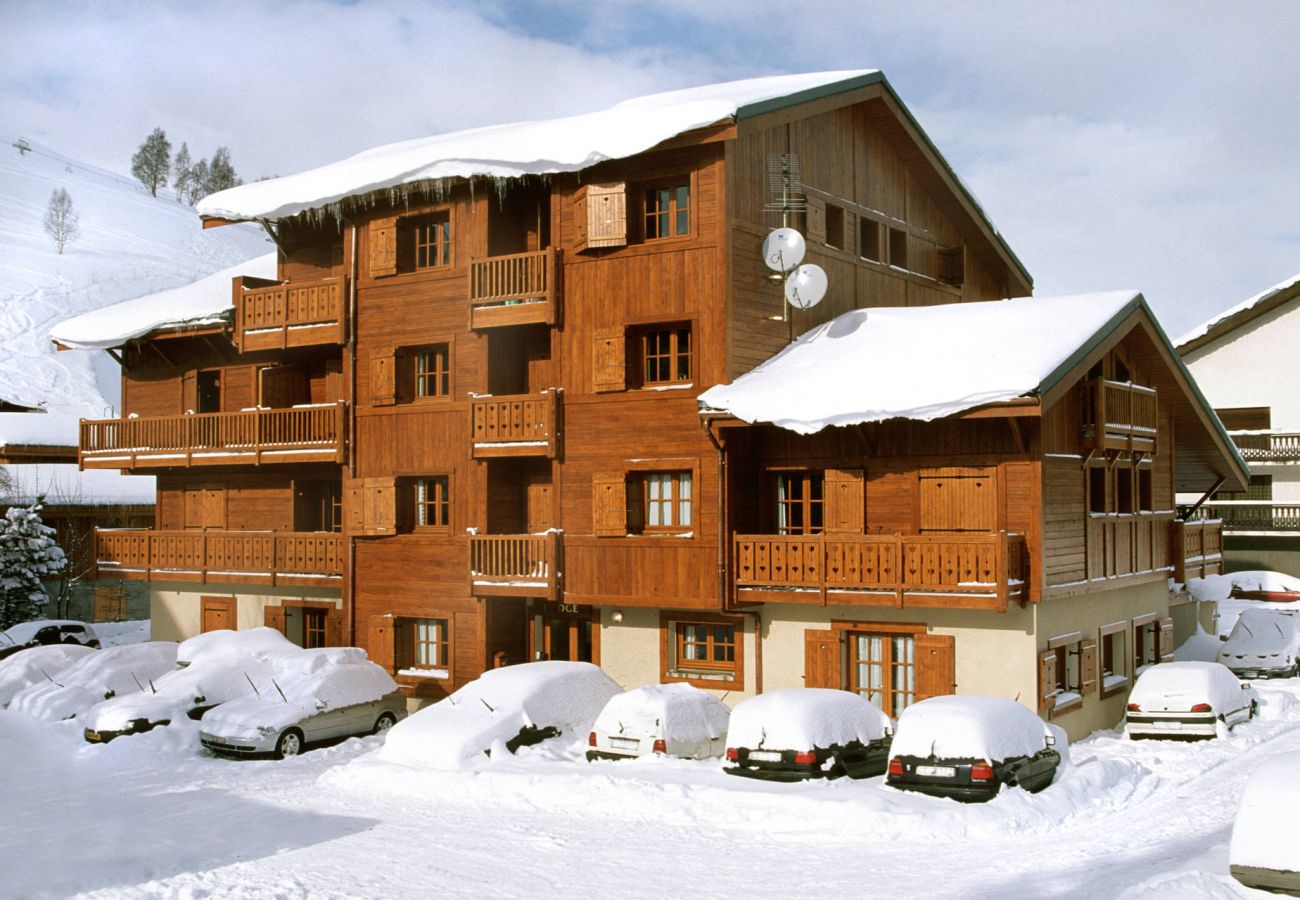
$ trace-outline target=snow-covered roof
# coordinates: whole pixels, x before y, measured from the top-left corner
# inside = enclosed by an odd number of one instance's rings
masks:
[[[899,418],[933,420],[980,406],[1031,395],[1052,382],[1059,371],[1083,347],[1144,302],[1136,291],[1118,291],[1047,298],[1027,298],[921,307],[889,307],[852,310],[806,332],[784,350],[730,384],[712,387],[698,398],[703,409],[727,412],[746,422],[767,422],[806,435],[826,428]]]
[[[156,497],[156,477],[151,475],[127,475],[115,470],[96,469],[79,471],[77,464],[54,464],[38,463],[0,466],[0,471],[8,478],[8,487],[0,490],[0,502],[9,505],[28,505],[42,495],[46,506],[85,506],[154,505]]]
[[[0,448],[19,446],[58,447],[77,447],[79,434],[79,416],[62,414],[3,412],[0,415]]]
[[[634,156],[680,134],[735,117],[748,107],[835,85],[837,90],[853,89],[879,73],[873,69],[762,77],[654,94],[627,100],[605,110],[549,120],[488,126],[376,147],[344,160],[297,174],[244,185],[208,196],[196,206],[202,216],[238,220],[277,219],[329,205],[345,198],[431,179],[541,175],[579,171],[603,161]]]
[[[157,330],[218,324],[232,308],[231,283],[233,278],[240,275],[268,278],[277,277],[277,254],[270,253],[220,271],[185,286],[134,298],[64,320],[50,331],[51,339],[67,347],[83,349],[102,349],[116,347]]]
[[[1198,342],[1216,332],[1227,330],[1239,323],[1237,320],[1244,322],[1253,316],[1245,315],[1262,308],[1270,301],[1300,285],[1300,274],[1297,274],[1229,308],[1218,313],[1181,336],[1175,342],[1180,352],[1185,352],[1190,349],[1187,345]]]

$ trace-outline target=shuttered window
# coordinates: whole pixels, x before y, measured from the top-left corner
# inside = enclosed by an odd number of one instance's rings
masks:
[[[822,533],[824,525],[824,488],[823,473],[819,471],[778,473],[774,474],[775,516],[776,533],[783,535]]]
[[[416,479],[413,484],[414,528],[422,530],[437,530],[444,531],[448,529],[450,501],[449,495],[450,483],[449,476],[443,475]]]
[[[946,467],[922,472],[920,476],[920,529],[922,533],[990,532],[996,530],[996,481],[994,469],[975,467]]]
[[[679,530],[691,527],[693,522],[693,481],[691,471],[676,472],[632,472],[627,477],[627,529],[634,533]]]
[[[653,186],[643,190],[644,210],[644,239],[648,241],[688,235],[691,228],[691,188],[689,182]]]
[[[641,386],[650,386],[690,382],[692,377],[691,357],[692,353],[691,328],[688,324],[646,327],[634,331],[633,340],[640,356],[638,368]]]
[[[411,633],[413,644],[411,655],[412,665],[418,668],[446,668],[449,664],[449,639],[447,619],[419,618],[411,620]]]
[[[908,634],[889,634],[849,632],[847,636],[847,646],[849,650],[849,689],[863,697],[891,717],[896,717],[916,699],[916,664],[914,635]]]
[[[427,217],[416,219],[404,224],[403,230],[413,249],[413,268],[417,270],[449,266],[451,262],[451,218],[448,210]]]

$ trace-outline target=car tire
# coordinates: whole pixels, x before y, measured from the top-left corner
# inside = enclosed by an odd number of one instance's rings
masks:
[[[303,750],[303,737],[302,732],[295,728],[291,728],[282,733],[277,741],[274,753],[276,759],[282,759],[288,756],[298,756]]]
[[[378,734],[386,731],[393,727],[396,723],[396,717],[390,712],[385,712],[379,716],[375,723],[372,734]]]

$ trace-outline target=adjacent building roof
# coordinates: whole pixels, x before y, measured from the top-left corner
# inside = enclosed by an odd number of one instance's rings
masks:
[[[36,412],[0,412],[0,452],[15,448],[77,448],[79,433],[79,416]]]
[[[27,505],[42,497],[46,506],[101,507],[155,505],[156,476],[126,475],[114,470],[95,469],[82,471],[74,464],[32,464],[0,466],[0,471],[9,486],[0,488],[0,507]]]
[[[1177,342],[1178,353],[1185,355],[1190,352],[1208,344],[1286,303],[1300,297],[1300,273],[1239,303],[1217,314],[1180,337]]]
[[[232,309],[231,283],[234,277],[241,275],[269,278],[277,277],[277,254],[271,253],[212,274],[185,286],[127,300],[65,320],[51,330],[52,340],[65,347],[79,349],[103,349],[121,346],[128,341],[158,331],[190,328],[223,323]],[[73,444],[77,443],[74,429]]]

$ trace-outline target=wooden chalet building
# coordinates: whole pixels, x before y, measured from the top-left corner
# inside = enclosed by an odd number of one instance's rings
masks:
[[[378,149],[318,170],[235,188],[200,203],[206,226],[261,221],[280,249],[275,277],[234,277],[229,320],[207,328],[144,333],[123,345],[125,419],[83,424],[82,464],[159,472],[159,531],[102,543],[104,564],[153,579],[155,616],[185,633],[219,625],[288,627],[294,610],[325,609],[324,641],[356,642],[393,671],[414,701],[437,699],[491,667],[539,658],[593,660],[626,686],[680,680],[736,695],[808,683],[864,691],[893,714],[915,698],[956,689],[1042,699],[1074,734],[1119,719],[1124,676],[1170,649],[1169,575],[1217,566],[1215,529],[1176,522],[1172,491],[1244,483],[1245,470],[1138,297],[1069,349],[1056,381],[1015,384],[1018,394],[930,422],[895,418],[827,428],[809,436],[700,403],[701,393],[744,377],[810,328],[869,307],[927,308],[1030,294],[1031,278],[878,71],[767,78],[645,97],[590,115],[447,135]],[[759,254],[764,234],[787,219],[803,231],[831,286],[821,306],[789,313]],[[930,366],[923,344],[898,381]]]

